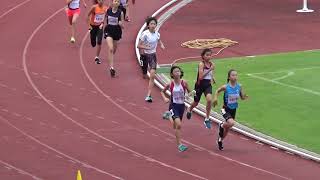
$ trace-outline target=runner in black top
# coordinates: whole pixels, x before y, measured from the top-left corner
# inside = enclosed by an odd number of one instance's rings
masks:
[[[121,39],[122,35],[123,23],[123,14],[121,10],[119,9],[120,1],[118,0],[113,0],[112,3],[111,8],[107,9],[106,22],[106,26],[104,31],[107,44],[109,49],[108,54],[109,52],[108,57],[110,64],[110,73],[112,77],[114,77],[116,72],[114,69],[113,65],[114,59],[114,54],[116,53],[117,47],[117,42]]]
[[[204,119],[204,123],[206,128],[211,129],[211,122],[209,118],[211,110],[212,94],[212,84],[215,83],[215,78],[214,80],[213,72],[215,68],[215,64],[209,61],[212,57],[212,50],[210,49],[204,49],[201,54],[202,60],[203,61],[199,62],[198,69],[197,80],[195,84],[195,87],[196,95],[193,102],[187,111],[187,119],[191,119],[191,113],[193,108],[197,106],[199,102],[202,95],[203,94],[205,95],[207,103],[206,106],[206,118]]]

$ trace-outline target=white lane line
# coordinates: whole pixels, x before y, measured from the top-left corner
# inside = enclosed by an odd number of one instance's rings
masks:
[[[33,119],[29,117],[25,117],[27,120],[32,121]]]
[[[78,112],[80,110],[74,107],[70,108],[74,111]]]
[[[307,70],[316,69],[320,68],[320,66],[313,66],[311,67],[301,68],[285,69],[277,71],[269,71],[265,72],[249,73],[250,74],[254,75],[269,74],[282,73],[289,72],[300,71]]]
[[[141,133],[145,133],[145,131],[140,129],[136,129],[137,131]]]
[[[4,84],[0,83],[0,86],[6,88],[8,88],[8,86]]]
[[[248,141],[249,139],[244,137],[240,137],[240,139],[242,139]]]
[[[95,116],[96,118],[104,120],[105,118],[101,116]]]
[[[0,109],[4,112],[9,112],[9,110],[2,108],[4,109]]]
[[[21,117],[23,115],[13,112],[12,114],[17,117]]]
[[[24,175],[26,175],[33,178],[33,179],[38,180],[42,180],[42,178],[36,177],[38,176],[32,174],[17,167],[15,167],[15,166],[1,160],[0,159],[0,164],[1,162],[4,166],[5,164],[5,167],[10,167],[6,169],[10,169],[9,170],[13,169],[20,173]]]
[[[22,2],[10,9],[1,15],[0,16],[0,20],[2,18],[11,12],[18,8],[31,1],[32,0],[26,0]]]
[[[280,82],[265,78],[251,74],[246,74],[249,76],[253,78],[259,79],[262,80],[276,84],[286,87],[288,87],[298,90],[306,92],[312,94],[319,96],[320,96],[320,92],[314,91],[309,89],[303,88],[296,86],[288,84],[287,84]]]
[[[34,72],[30,72],[34,75],[39,75],[39,73]]]
[[[100,143],[96,140],[89,140],[94,143]]]
[[[44,75],[40,76],[46,79],[52,79],[48,76]]]
[[[295,73],[291,71],[289,72],[287,73],[289,74],[276,78],[275,78],[271,80],[276,81],[284,79],[295,74]]]
[[[53,147],[43,143],[34,137],[28,134],[24,131],[20,129],[12,124],[6,119],[1,116],[0,115],[0,120],[14,129],[28,138],[39,144],[56,153],[60,155],[56,155],[56,157],[60,158],[62,156],[58,156],[61,155],[67,158],[79,163],[80,164],[85,165],[96,171],[101,173],[104,174],[108,175],[117,179],[119,179],[123,180],[123,178],[116,176],[98,168],[86,163],[72,157],[58,150]]]

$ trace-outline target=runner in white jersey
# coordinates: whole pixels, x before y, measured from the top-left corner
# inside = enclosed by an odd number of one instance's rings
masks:
[[[70,41],[71,43],[75,43],[75,32],[76,30],[75,25],[80,14],[80,0],[66,0],[67,5],[66,10],[66,12],[71,29],[71,36]],[[86,7],[86,5],[85,0],[82,0],[83,2],[84,7]]]
[[[181,79],[183,76],[183,72],[180,67],[176,66],[172,66],[174,67],[171,67],[170,74],[172,79],[171,83],[167,84],[163,90],[162,89],[161,94],[163,98],[166,103],[170,103],[169,107],[169,111],[166,112],[163,117],[165,119],[169,119],[172,124],[173,124],[173,128],[175,131],[176,140],[178,147],[178,151],[182,152],[187,150],[187,146],[183,145],[181,142],[181,124],[185,108],[185,103],[184,105],[185,98],[185,94],[187,91],[190,95],[194,94],[190,92],[190,89],[187,82],[186,81]],[[171,97],[170,99],[166,97],[165,92],[169,89],[171,93]]]
[[[148,17],[150,18],[147,18],[146,22],[148,29],[144,31],[140,37],[139,44],[138,42],[138,47],[141,53],[141,60],[143,76],[146,77],[147,71],[149,65],[150,71],[149,85],[148,87],[147,96],[145,97],[145,101],[148,102],[152,102],[152,95],[151,97],[152,90],[154,86],[154,80],[157,67],[157,59],[156,52],[157,44],[160,43],[162,49],[166,49],[165,48],[160,38],[160,33],[156,31],[157,21],[157,19],[153,17]]]

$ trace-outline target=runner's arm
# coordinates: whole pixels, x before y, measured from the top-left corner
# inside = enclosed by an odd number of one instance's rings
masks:
[[[162,49],[165,49],[165,47],[162,41],[161,40],[160,38],[159,41],[157,42],[159,42]]]
[[[213,105],[214,107],[218,105],[218,97],[220,93],[225,91],[226,89],[226,85],[224,85],[220,87],[215,91],[215,93],[213,97]]]
[[[85,1],[86,0],[82,0],[83,4],[86,9],[87,5]]]
[[[124,15],[122,11],[121,14],[121,18],[119,22],[120,27],[123,29],[124,29],[124,24],[123,23],[124,19]]]
[[[248,95],[244,93],[242,86],[240,89],[240,94],[241,100],[245,100],[249,98],[249,96]]]
[[[93,5],[88,13],[87,19],[88,27],[89,25],[89,30],[91,30],[90,21],[91,18],[94,12],[95,6],[96,5]]]
[[[191,90],[188,83],[186,83],[188,82],[184,80],[185,86],[188,93],[188,97],[189,95],[190,97],[195,96],[196,91],[195,90]]]
[[[139,50],[146,49],[150,49],[148,46],[144,45],[143,41],[140,39],[137,47]]]
[[[72,1],[73,0],[66,0],[66,4],[69,5]]]
[[[165,93],[166,93],[166,91],[170,88],[170,84],[167,84],[161,92],[160,92],[163,99],[167,104],[169,101],[169,100]]]
[[[213,72],[212,81],[214,85],[216,82],[215,75],[214,74],[215,70],[214,72],[215,66],[214,62],[213,64],[212,62],[212,70]],[[208,74],[210,72],[209,70]]]

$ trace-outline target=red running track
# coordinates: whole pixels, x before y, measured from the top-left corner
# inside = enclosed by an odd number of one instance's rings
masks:
[[[167,44],[167,51],[161,55],[160,59],[173,61],[175,59],[192,56],[197,56],[201,53],[197,50],[184,48],[180,46],[182,42],[188,41],[192,39],[209,38],[228,38],[239,42],[239,45],[228,48],[221,53],[218,57],[226,57],[245,56],[266,54],[284,52],[319,49],[319,44],[320,38],[317,31],[320,27],[319,10],[312,13],[296,13],[296,10],[301,8],[302,4],[302,0],[270,0],[266,1],[260,0],[248,0],[245,2],[238,0],[218,1],[220,0],[196,0],[181,9],[163,25],[162,30],[163,39],[170,36],[170,38],[165,39]],[[308,0],[309,7],[315,9],[320,8],[320,1],[314,0]],[[170,35],[174,33],[174,36]]]
[[[1,24],[0,85],[0,141],[1,145],[0,158],[0,179],[75,179],[77,169],[81,170],[83,179],[212,179],[216,178],[227,179],[235,178],[246,179],[317,179],[319,170],[318,164],[284,153],[274,150],[267,146],[257,144],[237,134],[232,134],[226,143],[226,150],[222,152],[217,151],[214,143],[217,131],[208,131],[203,128],[200,117],[194,116],[192,121],[183,121],[183,136],[190,148],[186,153],[178,153],[174,141],[173,132],[168,123],[161,120],[161,114],[168,106],[161,101],[157,88],[154,92],[155,103],[145,104],[144,98],[147,82],[142,79],[134,55],[133,46],[136,33],[146,17],[165,4],[168,0],[150,1],[144,0],[137,2],[133,9],[132,22],[128,23],[116,57],[116,67],[119,67],[119,77],[112,79],[107,75],[105,57],[102,65],[95,65],[92,58],[94,53],[86,36],[85,9],[78,24],[77,44],[73,45],[68,43],[68,30],[65,25],[67,21],[61,3],[53,0],[43,1],[31,0],[0,19]],[[9,9],[15,6],[6,0],[3,4]],[[148,7],[142,7],[141,3],[147,3]],[[106,57],[105,46],[103,56]],[[10,42],[7,37],[13,38]],[[0,11],[5,13],[6,9]]]

